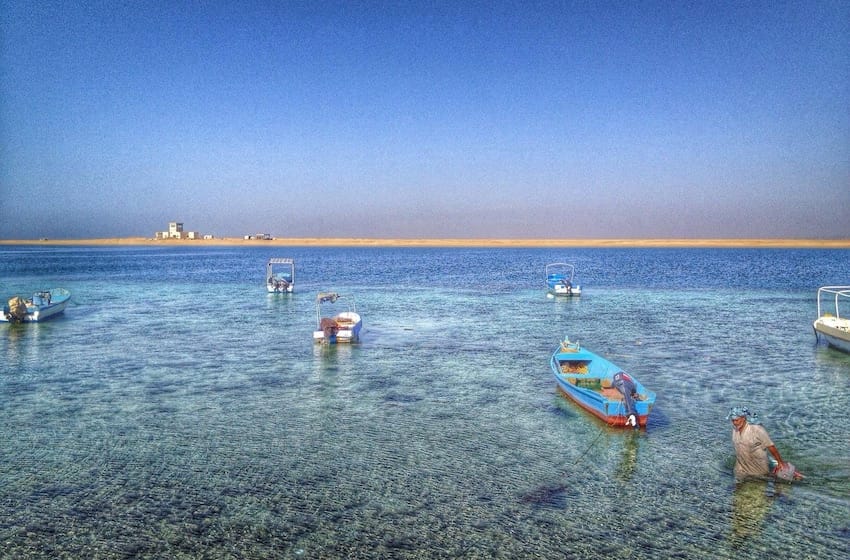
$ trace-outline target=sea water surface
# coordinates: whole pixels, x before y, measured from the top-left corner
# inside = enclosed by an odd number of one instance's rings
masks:
[[[0,247],[1,297],[57,286],[71,289],[74,298],[63,315],[43,323],[0,326],[0,558],[802,558],[837,559],[850,557],[850,356],[815,342],[815,291],[823,284],[850,284],[850,251],[802,249],[481,249],[258,247],[171,247]],[[659,395],[645,432],[610,429],[559,395],[547,361],[565,334],[615,362]],[[783,456],[807,476],[800,484],[734,483],[728,409],[742,403],[757,411]],[[324,289],[351,295],[365,321],[359,345],[314,345],[315,294]],[[553,261],[573,262],[584,294],[572,300],[547,298],[543,284],[544,266]],[[266,260],[271,257],[295,258],[296,293],[270,296],[263,285]]]

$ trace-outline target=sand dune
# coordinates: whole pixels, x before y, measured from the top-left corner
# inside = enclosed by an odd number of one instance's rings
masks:
[[[445,239],[436,238],[416,239],[353,238],[279,238],[271,240],[247,240],[240,238],[225,238],[202,240],[165,240],[137,237],[125,238],[73,239],[5,240],[0,240],[0,245],[35,245],[158,246],[328,246],[351,247],[419,247],[546,248],[603,247],[681,247],[820,248],[850,248],[850,239],[627,239],[507,239],[465,238]]]

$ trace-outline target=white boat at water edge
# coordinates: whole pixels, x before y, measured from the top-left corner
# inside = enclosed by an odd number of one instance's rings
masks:
[[[294,291],[295,269],[293,258],[272,258],[267,262],[266,271],[266,285],[268,293],[291,293]]]
[[[331,344],[340,343],[350,343],[358,340],[362,324],[361,316],[357,313],[353,299],[348,296],[343,296],[335,292],[319,292],[316,299],[316,307],[317,327],[313,334],[314,342]],[[323,308],[329,311],[323,315]]]
[[[4,307],[2,316],[0,320],[17,323],[42,321],[63,312],[71,296],[70,292],[63,288],[52,288],[35,292],[31,298],[24,298],[20,296],[14,296],[10,298]]]
[[[817,317],[813,324],[817,340],[823,338],[829,345],[846,352],[850,352],[850,312],[850,286],[825,286],[818,289],[817,296]]]
[[[576,297],[581,295],[581,286],[575,282],[575,266],[568,263],[551,263],[546,265],[545,272],[547,292],[553,296],[557,296]]]

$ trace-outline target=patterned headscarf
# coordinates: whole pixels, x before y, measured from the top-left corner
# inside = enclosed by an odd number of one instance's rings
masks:
[[[759,424],[760,421],[756,412],[749,411],[747,407],[733,407],[727,416],[727,420],[733,420],[742,416],[747,418],[748,423],[753,424]]]

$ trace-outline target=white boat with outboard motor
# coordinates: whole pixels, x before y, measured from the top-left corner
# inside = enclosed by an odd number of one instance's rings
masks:
[[[33,294],[31,298],[26,298],[19,296],[14,296],[10,298],[4,307],[2,316],[0,320],[16,323],[31,322],[40,322],[63,312],[72,295],[69,290],[62,288],[50,288],[52,289],[38,291]]]
[[[313,334],[314,342],[331,344],[356,342],[359,338],[359,334],[362,326],[362,319],[357,311],[352,297],[341,295],[335,292],[319,292],[316,298],[316,309],[317,327]]]
[[[826,286],[818,288],[817,297],[817,318],[813,323],[816,339],[824,339],[829,345],[846,352],[850,352],[850,285],[842,286]]]
[[[272,258],[267,262],[266,269],[266,285],[268,293],[291,293],[294,291],[295,271],[294,259],[288,258]]]
[[[581,295],[581,286],[575,282],[575,266],[568,263],[550,263],[545,266],[546,285],[548,294],[554,296],[576,297]]]

